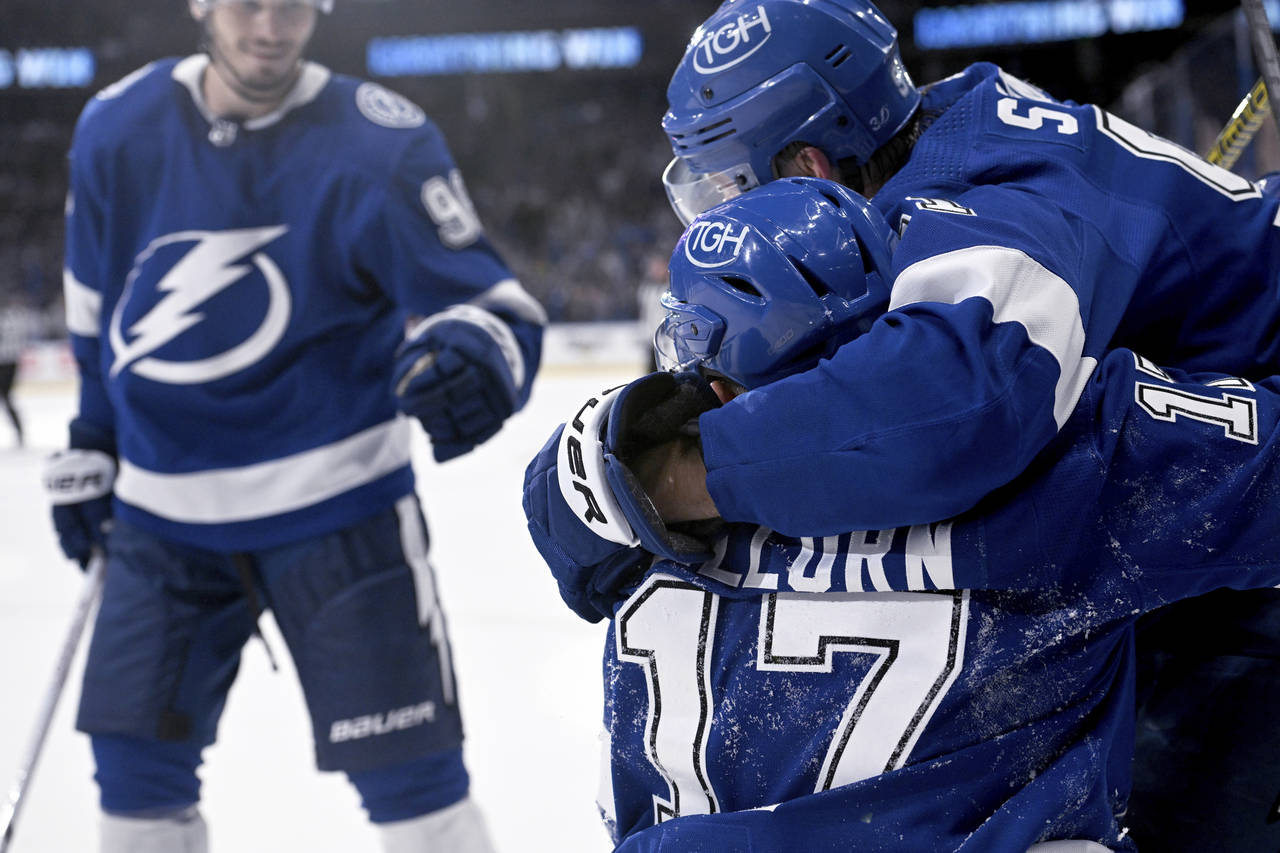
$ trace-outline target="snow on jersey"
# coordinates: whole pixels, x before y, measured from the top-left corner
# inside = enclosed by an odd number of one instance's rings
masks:
[[[1122,826],[1133,738],[1133,623],[1144,611],[1217,588],[1274,587],[1280,577],[1280,379],[1252,383],[1222,375],[1166,371],[1125,349],[1104,357],[1060,433],[1023,475],[969,512],[942,523],[797,540],[749,525],[733,525],[710,561],[695,568],[660,561],[614,613],[604,658],[605,722],[610,752],[601,804],[622,851],[690,850],[745,851],[968,851],[1022,853],[1037,840],[1080,839],[1130,851]]]
[[[410,315],[430,315],[465,302],[500,316],[516,332],[524,371],[523,403],[537,366],[544,316],[487,242],[442,135],[417,106],[379,86],[336,75],[310,62],[278,111],[240,124],[209,115],[199,91],[206,56],[155,62],[97,95],[84,110],[72,146],[65,285],[68,325],[83,378],[80,416],[115,434],[121,461],[115,496],[120,517],[172,539],[223,550],[263,547],[337,529],[392,503],[413,488],[409,459],[410,420],[397,416],[389,383],[392,360]]]
[[[1130,347],[1161,364],[1226,371],[1253,378],[1280,372],[1280,241],[1276,199],[1248,181],[1094,107],[1061,103],[990,64],[979,64],[928,89],[921,110],[937,116],[921,136],[907,163],[872,199],[903,238],[895,252],[890,311],[876,327],[815,369],[760,389],[700,418],[711,494],[725,518],[760,523],[792,535],[823,536],[849,530],[920,523],[960,513],[1021,472],[1063,424],[1101,355],[1114,346]]]

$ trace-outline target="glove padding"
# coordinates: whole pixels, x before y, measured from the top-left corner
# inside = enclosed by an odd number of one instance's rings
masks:
[[[653,556],[634,545],[622,544],[600,535],[586,524],[566,499],[560,483],[560,463],[571,464],[560,456],[566,425],[560,425],[525,470],[523,504],[531,537],[537,549],[552,571],[562,599],[580,617],[592,623],[611,616],[613,607],[619,596],[616,591],[640,578]],[[579,481],[590,495],[582,500],[597,500],[586,481]]]
[[[642,547],[656,555],[684,563],[695,563],[709,559],[712,553],[697,524],[666,525],[632,469],[631,462],[646,450],[672,441],[696,441],[698,434],[697,418],[704,412],[720,406],[720,401],[708,382],[697,372],[674,373],[658,371],[637,379],[621,389],[611,407],[603,435],[606,478],[612,492]]]
[[[591,622],[610,616],[623,588],[638,579],[655,555],[686,563],[697,563],[713,554],[703,540],[665,525],[623,458],[614,448],[616,442],[633,454],[685,434],[698,414],[720,404],[712,390],[698,374],[653,373],[621,388],[590,397],[567,423],[559,427],[525,471],[523,504],[534,543],[554,574],[563,600],[579,615]]]
[[[472,306],[456,306],[448,312],[424,320],[398,349],[391,382],[400,411],[419,419],[431,439],[435,460],[442,462],[464,454],[495,435],[517,407],[523,378],[522,357],[509,328],[493,315]]]
[[[69,449],[55,453],[45,462],[44,483],[52,505],[52,517],[60,546],[67,557],[86,567],[95,547],[105,549],[112,518],[112,491],[117,467],[114,455],[114,443],[105,431],[77,419],[71,423],[71,445]]]

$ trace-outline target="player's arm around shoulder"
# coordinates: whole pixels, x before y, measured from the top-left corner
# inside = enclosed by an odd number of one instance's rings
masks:
[[[895,254],[889,313],[862,337],[846,344],[820,367],[748,394],[752,402],[736,402],[703,420],[703,447],[712,497],[727,519],[758,522],[791,535],[823,536],[854,529],[882,529],[932,521],[965,512],[994,489],[1014,479],[1055,434],[1089,369],[1078,288],[1081,251],[1061,211],[1033,193],[979,188],[950,198],[913,196],[890,205],[902,235]]]

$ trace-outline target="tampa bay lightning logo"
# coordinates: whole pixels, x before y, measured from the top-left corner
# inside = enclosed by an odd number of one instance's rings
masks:
[[[155,239],[136,259],[111,320],[110,340],[114,358],[110,373],[113,378],[126,369],[153,381],[178,385],[199,384],[228,376],[255,364],[275,347],[287,328],[292,308],[288,284],[281,270],[261,249],[287,232],[287,225],[223,231],[182,231]],[[217,300],[218,309],[213,308],[217,296],[232,287],[254,289],[258,298]],[[243,322],[245,305],[265,305],[259,320],[251,317],[251,328],[236,332],[236,325]],[[172,343],[164,358],[153,354]],[[227,328],[236,339],[227,339]]]
[[[742,62],[764,46],[772,34],[772,27],[764,6],[757,5],[754,13],[740,13],[721,23],[715,29],[705,33],[692,50],[693,67],[700,74],[706,75],[721,72]]]
[[[358,109],[369,120],[384,127],[395,129],[408,129],[422,126],[427,119],[422,109],[402,96],[374,83],[364,83],[356,90],[356,101]]]
[[[712,218],[705,218],[696,221],[690,228],[684,240],[684,253],[687,260],[696,267],[707,269],[723,267],[733,262],[740,254],[749,231],[748,226],[729,220],[723,220]]]

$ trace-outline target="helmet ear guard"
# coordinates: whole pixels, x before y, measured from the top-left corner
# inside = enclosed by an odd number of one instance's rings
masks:
[[[888,306],[891,254],[896,238],[878,212],[862,197],[837,183],[809,178],[779,179],[697,216],[679,241],[670,261],[670,286],[661,301],[668,313],[655,335],[655,350],[664,369],[699,369],[726,377],[749,390],[811,367],[841,345],[867,331]]]
[[[920,103],[920,96],[901,61],[896,31],[873,5],[863,0],[728,0],[697,29],[667,88],[668,110],[662,121],[676,158],[684,162],[690,175],[736,171],[758,185],[773,178],[772,159],[789,143],[802,140],[822,150],[833,162],[850,159],[863,164],[904,126]],[[697,206],[713,195],[691,178],[667,184],[667,191],[684,222],[690,209],[695,214],[709,208]]]

